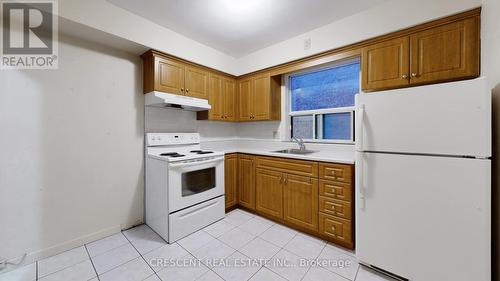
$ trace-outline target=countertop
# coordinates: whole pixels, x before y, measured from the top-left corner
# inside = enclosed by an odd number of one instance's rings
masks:
[[[290,154],[274,152],[272,151],[291,148],[298,148],[296,143],[273,140],[247,139],[228,139],[226,140],[206,140],[201,143],[203,149],[208,149],[220,151],[226,153],[243,153],[268,156],[297,159],[315,161],[330,162],[346,164],[355,164],[354,145],[333,144],[306,143],[307,150],[317,151],[313,153],[305,155]]]

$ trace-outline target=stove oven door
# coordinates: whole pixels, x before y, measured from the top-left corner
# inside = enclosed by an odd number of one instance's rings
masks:
[[[169,179],[168,192],[169,212],[172,213],[177,211],[200,203],[214,198],[224,194],[224,156],[220,157],[206,158],[198,160],[192,160],[169,164]]]

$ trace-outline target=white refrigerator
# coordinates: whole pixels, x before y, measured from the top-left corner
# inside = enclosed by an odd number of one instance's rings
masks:
[[[491,281],[491,93],[487,88],[484,77],[472,80],[363,94],[356,96],[356,254],[361,263],[375,267],[410,280],[429,281],[439,280],[468,281]]]

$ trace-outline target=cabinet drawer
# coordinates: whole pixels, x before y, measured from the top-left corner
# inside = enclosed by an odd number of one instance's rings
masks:
[[[333,199],[320,196],[319,199],[319,208],[320,212],[324,212],[324,213],[332,215],[349,220],[352,218],[352,214],[351,203],[349,202]]]
[[[341,244],[352,248],[353,243],[352,240],[352,226],[350,221],[321,213],[319,213],[319,230],[320,234],[331,239],[340,243]]]
[[[346,183],[338,182],[323,180],[321,179],[319,182],[319,195],[331,198],[352,202],[352,192],[351,183]]]
[[[288,173],[293,174],[311,177],[318,177],[318,162],[300,160],[280,158],[276,157],[257,157],[256,160],[257,164],[257,168],[270,169]]]
[[[323,179],[338,181],[349,183],[352,182],[352,165],[339,164],[327,163],[320,163],[319,166],[319,177]]]

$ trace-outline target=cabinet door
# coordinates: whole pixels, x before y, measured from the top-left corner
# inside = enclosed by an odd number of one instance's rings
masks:
[[[223,77],[217,75],[211,74],[209,78],[209,104],[211,105],[211,109],[209,111],[209,120],[223,120],[224,114],[224,81]]]
[[[350,249],[353,249],[354,242],[353,241],[353,232],[352,225],[351,221],[347,220],[337,217],[321,213],[319,213],[319,231],[320,235],[327,237],[332,240],[337,244],[344,246]]]
[[[227,77],[224,81],[224,120],[229,121],[236,121],[236,103],[237,99],[236,94],[236,84],[234,79],[229,79]]]
[[[257,76],[253,78],[253,98],[254,106],[253,115],[253,119],[258,120],[266,120],[270,119],[271,100],[270,83],[270,78],[269,73],[263,75]]]
[[[236,154],[230,154],[225,156],[224,168],[225,172],[225,205],[226,209],[231,207],[237,204],[237,196],[238,174],[238,159]]]
[[[248,121],[252,119],[253,110],[254,106],[253,89],[253,84],[251,78],[247,79],[241,80],[238,83],[239,105],[239,120],[244,121]]]
[[[454,80],[465,78],[470,78],[479,76],[479,19],[475,17],[461,21],[452,23],[420,32],[411,35],[411,84],[423,84],[427,83]]]
[[[282,182],[284,179],[284,174],[280,172],[270,170],[260,169],[256,169],[256,210],[262,213],[279,219],[283,219],[283,187]]]
[[[187,96],[189,96],[204,99],[208,99],[209,85],[208,80],[209,82],[209,73],[206,71],[200,68],[190,66],[186,66],[185,77],[185,92]]]
[[[365,47],[362,51],[362,89],[366,91],[406,86],[409,85],[409,36],[404,36]]]
[[[238,159],[239,185],[238,194],[239,204],[244,207],[253,210],[255,209],[255,177],[254,160],[254,156],[246,155],[239,155]]]
[[[318,232],[318,180],[314,178],[293,175],[287,174],[284,187],[284,220],[294,225]]]
[[[184,95],[184,78],[185,68],[183,64],[174,61],[166,58],[159,57],[155,57],[155,68],[154,90],[159,91],[165,92],[173,94]]]

